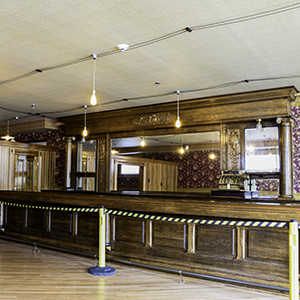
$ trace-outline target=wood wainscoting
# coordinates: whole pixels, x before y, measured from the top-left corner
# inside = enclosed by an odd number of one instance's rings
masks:
[[[288,228],[231,226],[232,225],[201,225],[190,222],[175,222],[165,219],[157,220],[108,214],[107,219],[106,241],[110,246],[106,256],[113,258],[223,278],[270,285],[287,288],[288,284],[289,253],[288,244]],[[58,209],[49,209],[49,207],[99,207],[104,206],[108,208],[170,218],[201,219],[271,221],[275,222],[299,218],[300,206],[292,200],[288,205],[273,201],[249,202],[211,199],[207,196],[180,197],[168,196],[124,196],[114,194],[41,192],[43,193],[17,192],[1,192],[1,200],[13,203],[36,205],[40,208],[19,207],[11,205],[4,205],[3,231],[0,231],[0,236],[25,240],[55,247],[93,254],[98,254],[98,213],[78,211],[62,211]],[[185,213],[187,209],[192,213]]]
[[[191,272],[245,281],[262,283],[287,287],[288,283],[288,264],[289,260],[288,249],[288,230],[284,228],[262,228],[209,225],[198,225],[190,223],[175,223],[167,221],[161,221],[143,220],[136,218],[112,216],[110,221],[111,243],[112,251],[107,255],[164,267],[184,269]]]

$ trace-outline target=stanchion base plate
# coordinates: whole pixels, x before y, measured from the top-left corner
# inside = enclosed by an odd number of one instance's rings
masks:
[[[107,267],[103,267],[95,266],[97,267],[93,267],[89,268],[89,273],[93,275],[102,276],[107,276],[115,274],[116,270],[114,268],[106,266]]]

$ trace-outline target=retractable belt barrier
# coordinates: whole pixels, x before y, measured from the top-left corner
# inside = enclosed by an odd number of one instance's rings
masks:
[[[105,217],[106,213],[119,216],[153,220],[156,221],[162,221],[194,224],[203,225],[235,226],[256,227],[289,228],[289,290],[290,300],[299,300],[299,251],[298,232],[299,224],[295,219],[288,222],[253,221],[214,220],[179,218],[159,216],[154,215],[116,210],[101,208],[87,208],[46,206],[22,204],[0,201],[0,204],[17,207],[32,209],[39,209],[53,211],[77,212],[94,213],[99,213],[99,265],[89,269],[89,273],[93,275],[101,275],[99,276],[111,275],[115,273],[115,269],[105,265],[105,253],[106,249],[105,234]]]
[[[280,228],[289,227],[289,222],[279,222],[257,221],[241,221],[219,220],[195,219],[179,218],[160,216],[141,213],[130,212],[119,210],[105,209],[106,213],[114,215],[130,217],[144,219],[148,219],[156,221],[164,221],[184,223],[191,223],[203,225],[224,225],[235,226],[258,227],[276,227]],[[11,206],[33,209],[39,209],[55,211],[80,212],[93,213],[100,212],[101,208],[89,208],[67,207],[63,207],[32,205],[13,203],[8,202],[0,201],[0,204]]]

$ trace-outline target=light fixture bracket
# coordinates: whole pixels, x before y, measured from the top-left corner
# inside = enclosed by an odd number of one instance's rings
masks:
[[[129,45],[128,45],[124,43],[120,44],[118,44],[117,47],[120,51],[124,52],[125,51],[129,48]]]

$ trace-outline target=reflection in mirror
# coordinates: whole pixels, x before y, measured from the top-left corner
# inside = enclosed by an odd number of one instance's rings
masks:
[[[278,127],[268,127],[270,128],[254,129],[245,129],[245,147],[246,151],[245,160],[245,168],[247,172],[279,172],[279,158]]]
[[[127,138],[120,138],[112,139],[112,161],[111,184],[111,190],[123,191],[128,190],[150,191],[207,192],[211,189],[217,187],[217,176],[220,172],[220,134],[218,130],[213,132],[194,133],[153,136],[147,136]],[[139,173],[126,175],[120,171],[123,164],[134,166],[138,166]],[[144,146],[140,145],[144,142]]]
[[[78,148],[77,181],[77,189],[87,191],[95,191],[95,181],[96,159],[96,140],[87,140],[86,142],[82,141],[78,142]]]

